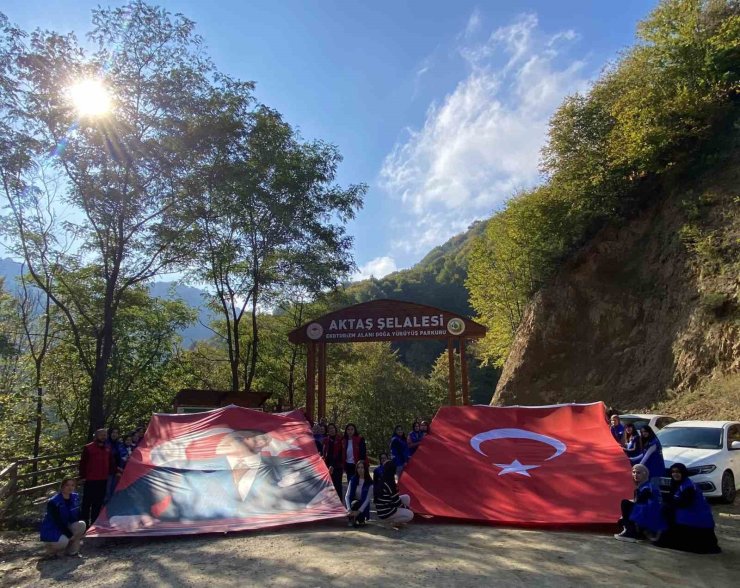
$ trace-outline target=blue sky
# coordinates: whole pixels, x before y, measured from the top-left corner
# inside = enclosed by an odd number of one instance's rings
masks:
[[[430,249],[465,229],[473,220],[487,217],[517,190],[538,183],[538,153],[545,140],[548,118],[565,95],[584,89],[619,52],[633,42],[635,26],[655,6],[655,0],[590,1],[427,1],[170,0],[157,3],[194,20],[218,68],[233,76],[257,82],[256,98],[280,111],[308,139],[322,139],[338,145],[344,158],[339,177],[341,184],[364,182],[370,185],[364,208],[348,228],[354,239],[358,277],[377,276],[415,264]],[[98,4],[117,5],[122,3],[78,0],[4,0],[0,9],[25,30],[39,27],[84,34],[89,28],[90,10]]]

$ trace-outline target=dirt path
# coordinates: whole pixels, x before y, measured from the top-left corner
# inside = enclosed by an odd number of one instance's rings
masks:
[[[85,559],[39,560],[35,535],[5,533],[0,538],[0,586],[114,586],[122,588],[212,586],[348,587],[399,586],[453,586],[457,588],[492,586],[567,586],[600,585],[649,586],[664,585],[705,586],[732,586],[740,577],[740,507],[714,507],[723,554],[704,556],[669,551],[642,544],[619,543],[606,534],[538,531],[482,526],[420,523],[399,531],[374,525],[362,530],[347,529],[341,521],[253,533],[150,540],[88,540],[84,548]]]

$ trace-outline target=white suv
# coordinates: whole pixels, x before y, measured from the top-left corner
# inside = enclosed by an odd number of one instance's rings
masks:
[[[676,422],[676,419],[672,417],[664,415],[650,414],[622,414],[624,415],[619,415],[622,425],[633,424],[636,430],[648,425],[656,432],[671,423]]]
[[[657,433],[661,443],[668,477],[671,465],[680,462],[686,466],[693,482],[709,497],[721,497],[724,502],[731,503],[735,500],[737,490],[740,485],[740,422],[720,421],[680,421],[668,425]],[[670,477],[661,479],[661,486],[664,490],[670,483]]]

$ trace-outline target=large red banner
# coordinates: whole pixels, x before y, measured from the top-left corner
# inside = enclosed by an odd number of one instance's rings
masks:
[[[305,418],[274,415],[239,407],[232,406],[203,413],[175,415],[171,414],[154,414],[142,441],[131,456],[115,493],[89,531],[89,536],[171,535],[245,530],[338,517],[346,513],[333,487],[328,470],[317,452],[314,440]]]
[[[611,435],[605,416],[604,404],[600,403],[543,407],[442,407],[431,423],[431,434],[425,438],[401,476],[400,490],[411,495],[411,509],[421,514],[513,525],[539,526],[580,525],[613,523],[620,517],[620,500],[633,494],[629,461]]]

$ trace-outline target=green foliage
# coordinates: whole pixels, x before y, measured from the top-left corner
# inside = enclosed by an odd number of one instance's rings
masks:
[[[422,418],[429,419],[439,407],[438,399],[432,394],[426,381],[399,362],[396,354],[387,343],[352,344],[335,346],[344,356],[340,362],[329,359],[330,370],[328,396],[328,415],[331,421],[343,426],[352,421],[367,440],[369,452],[373,455],[386,451],[395,426],[400,423],[407,432],[412,422]]]
[[[559,269],[565,259],[605,224],[618,224],[661,196],[661,187],[703,171],[730,153],[737,136],[736,122],[740,116],[740,4],[732,0],[664,0],[638,28],[638,42],[601,76],[588,93],[567,98],[551,119],[548,143],[542,153],[542,169],[548,179],[545,185],[511,199],[503,210],[489,220],[484,234],[473,245],[466,284],[479,319],[490,329],[478,348],[483,359],[499,366],[505,360],[526,305],[536,291]],[[710,234],[698,235],[695,227],[687,226],[681,236],[708,265],[722,264],[722,247]],[[702,207],[711,205],[711,194],[690,203],[690,216],[699,217]]]

